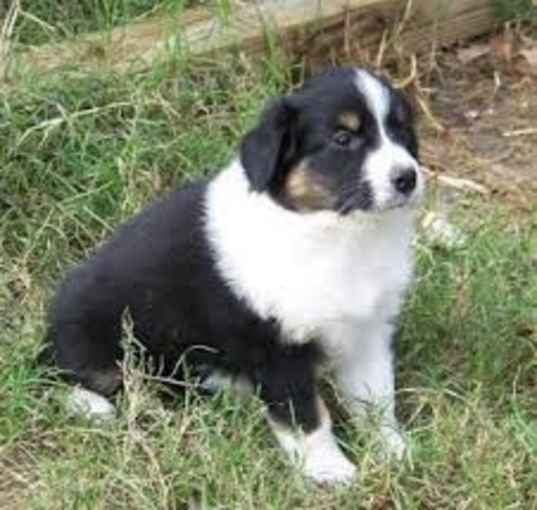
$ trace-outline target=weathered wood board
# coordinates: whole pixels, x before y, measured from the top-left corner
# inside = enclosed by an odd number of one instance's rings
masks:
[[[87,34],[62,45],[33,47],[10,55],[9,69],[16,70],[18,66],[28,67],[38,72],[44,72],[63,67],[111,67],[119,71],[144,69],[173,52],[187,51],[194,55],[212,55],[219,51],[237,48],[249,54],[262,54],[266,47],[267,33],[274,34],[286,49],[296,54],[327,51],[335,47],[358,48],[365,51],[375,51],[384,35],[396,31],[398,45],[408,52],[417,52],[429,49],[433,39],[438,44],[448,44],[483,33],[494,27],[495,23],[490,0],[267,0],[235,6],[227,18],[223,18],[206,9],[192,9],[175,18],[159,18],[116,28],[106,33]]]

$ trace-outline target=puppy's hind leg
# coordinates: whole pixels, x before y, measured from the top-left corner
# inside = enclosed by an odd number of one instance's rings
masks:
[[[74,414],[83,416],[87,418],[102,421],[108,421],[116,417],[116,410],[113,404],[106,398],[99,394],[76,385],[71,391],[66,400],[65,404],[68,411]]]
[[[96,336],[91,328],[86,328],[83,323],[55,323],[53,338],[54,356],[56,362],[66,379],[76,385],[67,399],[66,406],[69,411],[94,419],[111,419],[115,414],[115,409],[112,403],[106,398],[114,394],[120,387],[122,383],[121,372],[117,363],[121,358],[121,350],[119,346],[119,330],[117,336],[107,335],[101,330],[102,336]]]
[[[251,396],[254,391],[252,384],[243,375],[233,375],[218,369],[211,369],[204,378],[203,377],[199,385],[201,390],[210,394],[215,394],[221,391],[228,390],[232,391],[237,397],[246,397]]]

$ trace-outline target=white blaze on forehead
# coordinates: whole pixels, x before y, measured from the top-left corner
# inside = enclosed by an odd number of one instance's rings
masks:
[[[363,97],[367,108],[375,120],[379,138],[375,148],[369,152],[364,165],[364,176],[372,188],[374,206],[379,210],[394,205],[399,198],[391,179],[396,168],[413,168],[417,171],[418,182],[414,196],[421,194],[423,186],[417,163],[406,147],[393,141],[387,134],[386,123],[390,108],[391,97],[388,87],[377,78],[365,70],[358,69],[355,73],[355,85]]]
[[[358,89],[363,95],[368,108],[376,119],[382,130],[383,128],[383,124],[389,112],[390,102],[390,95],[386,86],[379,80],[365,70],[356,70],[356,76],[355,83]]]

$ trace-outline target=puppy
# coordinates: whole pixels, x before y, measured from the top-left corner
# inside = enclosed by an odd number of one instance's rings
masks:
[[[394,414],[394,381],[391,339],[402,298],[413,274],[412,240],[414,211],[424,188],[411,109],[401,93],[368,71],[355,68],[338,68],[309,80],[299,91],[272,101],[256,125],[241,141],[238,156],[210,181],[187,185],[145,210],[122,227],[95,255],[71,272],[59,290],[49,315],[49,337],[57,364],[82,388],[76,397],[84,401],[90,413],[108,412],[112,405],[105,399],[121,386],[121,316],[127,308],[132,316],[135,334],[151,355],[163,362],[163,369],[176,375],[180,360],[206,374],[205,387],[214,388],[226,380],[241,381],[255,388],[266,405],[267,419],[280,445],[308,476],[319,482],[349,482],[355,473],[355,466],[342,454],[332,433],[330,416],[315,383],[322,364],[329,367],[354,416],[361,417],[372,403],[381,407],[380,432],[389,451],[401,456],[404,446]]]

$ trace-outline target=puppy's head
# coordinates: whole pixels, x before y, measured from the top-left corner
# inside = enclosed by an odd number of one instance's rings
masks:
[[[267,192],[284,207],[301,212],[325,210],[335,211],[343,215],[357,210],[378,212],[415,203],[423,191],[423,180],[418,163],[418,149],[411,109],[405,98],[385,81],[364,70],[351,68],[339,68],[314,78],[293,94],[279,98],[266,109],[258,125],[241,142],[240,156],[252,189],[257,192]]]

